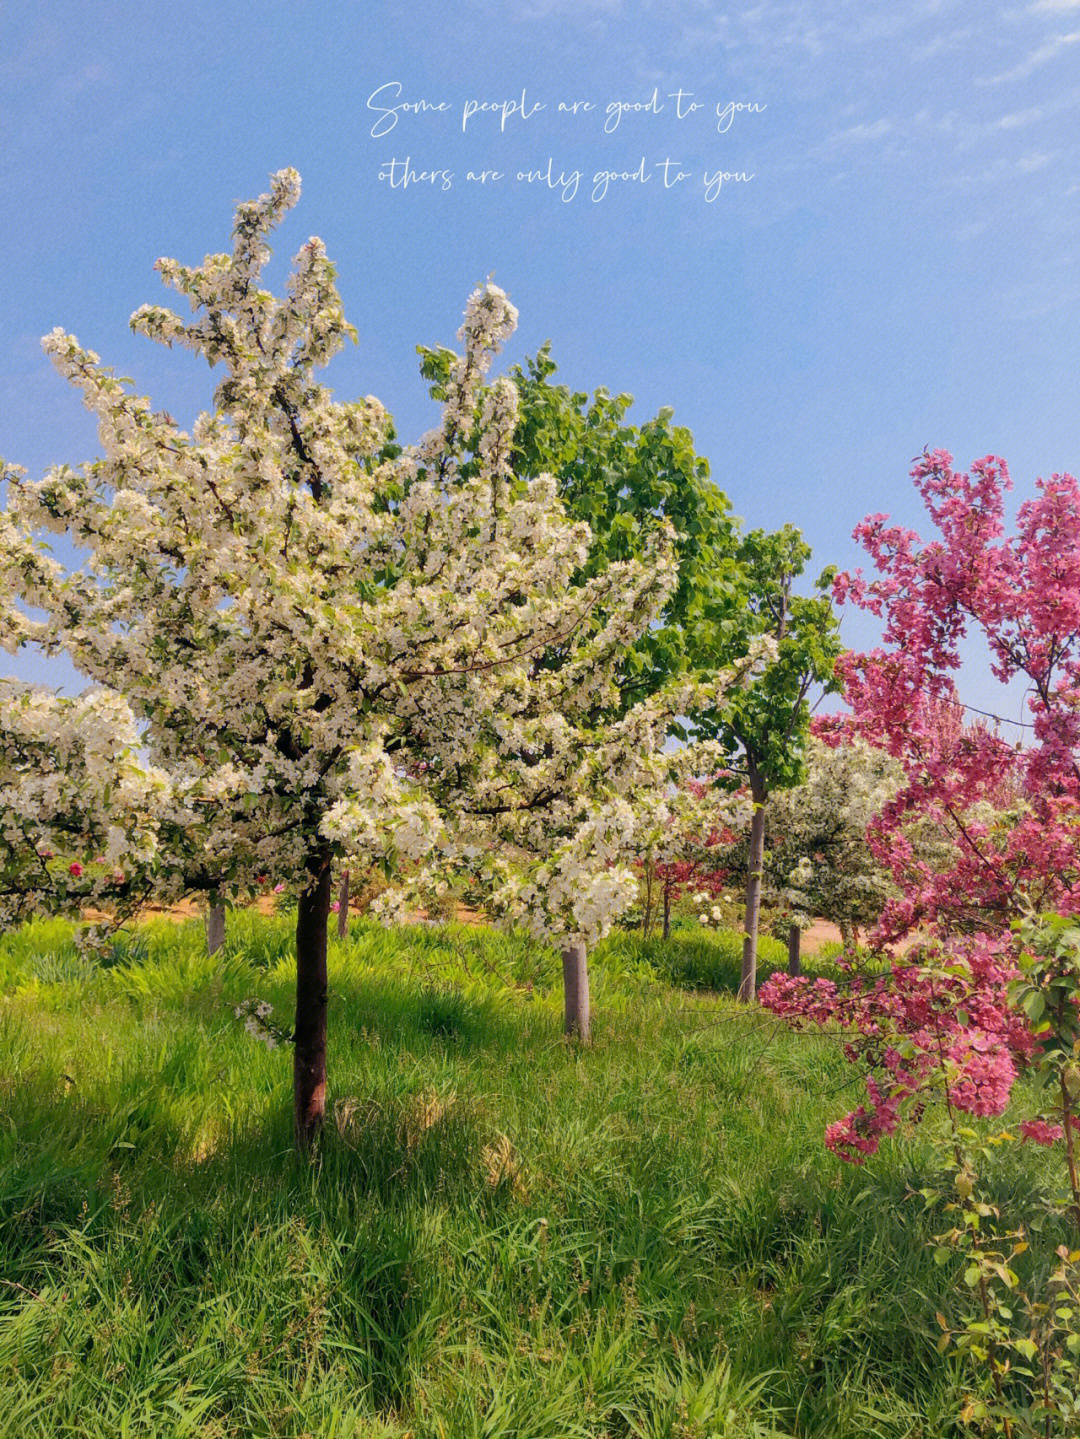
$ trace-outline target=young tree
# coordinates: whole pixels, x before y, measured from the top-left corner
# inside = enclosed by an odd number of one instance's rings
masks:
[[[789,971],[799,973],[800,932],[815,916],[837,925],[845,947],[857,942],[859,932],[876,924],[889,897],[894,893],[889,871],[867,843],[867,830],[900,789],[903,771],[895,760],[839,723],[828,721],[812,725],[805,749],[805,778],[801,784],[775,792],[770,801],[770,839],[765,866],[765,884],[771,898],[786,908],[789,915]]]
[[[832,667],[840,648],[831,606],[823,591],[832,575],[823,576],[817,597],[805,598],[792,593],[811,551],[790,525],[773,535],[757,530],[743,536],[726,497],[709,479],[709,462],[697,455],[688,429],[672,426],[669,408],[639,427],[624,422],[632,397],[599,389],[592,396],[550,383],[555,367],[546,344],[537,357],[512,371],[519,391],[519,417],[514,439],[515,465],[524,473],[553,472],[569,511],[589,522],[594,536],[585,572],[597,573],[614,558],[642,554],[655,515],[665,516],[673,529],[678,578],[657,619],[626,658],[620,682],[623,704],[630,704],[684,673],[704,675],[745,659],[753,642],[767,636],[780,644],[779,660],[739,699],[738,725],[725,703],[686,716],[686,726],[673,725],[674,734],[721,737],[728,760],[741,768],[743,781],[759,793],[748,872],[742,997],[754,997],[766,798],[771,791],[797,781],[809,712],[807,697],[815,683],[833,689]],[[450,352],[421,348],[423,367],[436,395],[442,393]]]
[[[98,416],[103,456],[75,469],[62,464],[31,484],[16,467],[4,467],[8,506],[0,517],[0,582],[8,598],[0,633],[8,648],[35,641],[47,654],[65,653],[90,680],[123,696],[141,727],[139,741],[200,823],[155,857],[154,891],[166,899],[201,890],[212,899],[255,890],[266,875],[299,882],[293,1105],[298,1143],[306,1148],[323,1119],[326,1086],[327,928],[334,863],[424,858],[445,832],[441,816],[420,782],[471,765],[479,736],[495,734],[512,696],[527,690],[538,655],[583,636],[574,681],[584,694],[592,684],[588,646],[631,644],[649,624],[672,571],[660,537],[652,569],[630,561],[574,586],[591,544],[588,527],[567,521],[550,478],[517,483],[509,466],[516,391],[504,380],[479,397],[479,383],[516,316],[502,292],[489,285],[471,296],[439,426],[414,449],[388,454],[388,421],[378,401],[335,402],[313,373],[350,337],[323,244],[311,239],[301,249],[284,299],[261,288],[269,232],[299,196],[298,176],[283,170],[267,194],[237,210],[232,253],[209,256],[198,268],[159,260],[162,277],[190,300],[195,319],[146,305],[131,319],[134,329],[164,343],[185,345],[224,369],[211,412],[200,416],[190,434],[130,390],[72,337],[55,330],[44,347]],[[41,530],[66,533],[88,558],[79,570],[53,560],[37,536]],[[459,474],[461,434],[478,426],[482,439],[473,473]]]
[[[567,512],[591,526],[590,550],[572,583],[578,587],[601,577],[609,567],[636,560],[655,570],[657,525],[669,536],[670,560],[652,619],[612,652],[595,655],[589,663],[606,679],[569,717],[574,738],[562,753],[590,759],[590,770],[553,776],[537,766],[537,752],[559,771],[559,747],[527,741],[521,753],[526,766],[501,795],[505,813],[513,813],[523,804],[531,818],[531,834],[502,832],[497,845],[516,847],[520,863],[542,866],[540,886],[517,875],[505,885],[489,883],[489,908],[523,920],[520,894],[563,896],[550,855],[572,839],[562,797],[577,785],[603,804],[610,795],[610,777],[595,758],[603,753],[605,765],[638,795],[620,821],[618,859],[608,836],[601,848],[609,872],[594,874],[591,884],[606,896],[604,930],[579,922],[588,907],[579,856],[567,902],[555,900],[526,923],[565,944],[567,1031],[579,1033],[587,997],[586,949],[607,927],[632,894],[626,860],[650,847],[645,835],[665,807],[674,775],[687,776],[715,766],[715,753],[686,752],[676,764],[669,755],[647,777],[620,758],[617,719],[636,717],[659,748],[674,735],[685,743],[702,737],[700,714],[716,725],[726,712],[728,690],[760,672],[768,644],[731,620],[732,607],[745,606],[745,575],[735,570],[736,528],[727,498],[710,482],[708,462],[696,454],[688,429],[672,426],[670,408],[638,428],[624,422],[632,397],[597,390],[592,397],[549,383],[555,368],[545,344],[538,357],[510,370],[517,389],[517,414],[511,458],[514,471],[524,477],[554,476]],[[451,350],[418,348],[435,398],[446,398],[454,361]],[[483,464],[481,431],[463,432],[462,478]],[[533,682],[568,663],[564,647],[554,645],[538,658]],[[468,813],[470,801],[460,792],[451,801],[455,813]],[[564,708],[573,689],[564,679],[554,681]],[[739,643],[725,648],[722,639],[734,630]],[[633,757],[639,770],[647,754]]]
[[[765,851],[766,807],[770,794],[801,782],[804,774],[803,749],[810,720],[809,694],[816,685],[828,693],[837,687],[833,669],[840,650],[836,618],[826,591],[833,574],[827,570],[817,582],[815,596],[796,595],[793,585],[803,571],[811,552],[797,529],[789,525],[774,533],[753,530],[745,537],[736,553],[744,603],[735,609],[733,623],[739,627],[726,643],[736,654],[765,636],[776,644],[776,658],[753,684],[737,694],[726,710],[708,717],[700,724],[703,734],[716,737],[726,755],[726,773],[746,785],[752,806],[747,864],[743,958],[738,998],[752,1001],[756,991],[757,945]]]
[[[728,857],[734,838],[718,810],[712,779],[694,776],[658,802],[647,825],[643,826],[638,849],[638,864],[646,892],[642,928],[646,939],[651,931],[655,905],[662,914],[662,938],[669,939],[672,904],[691,889],[702,899],[717,898],[730,884]]]

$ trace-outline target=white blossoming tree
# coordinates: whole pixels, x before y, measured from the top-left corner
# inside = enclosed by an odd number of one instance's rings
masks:
[[[701,744],[666,747],[671,728],[694,706],[717,705],[733,686],[747,682],[767,659],[767,648],[756,646],[745,660],[707,681],[690,678],[672,683],[619,714],[618,659],[641,630],[629,610],[590,641],[574,644],[564,664],[534,665],[523,688],[502,695],[499,719],[466,763],[442,775],[435,791],[444,812],[453,815],[456,854],[474,857],[473,870],[486,874],[488,910],[561,948],[563,964],[566,1032],[586,1042],[591,1034],[587,951],[637,899],[638,879],[633,864],[677,799],[681,782],[717,757],[714,746]]]
[[[137,332],[194,350],[224,370],[209,411],[187,433],[59,329],[44,341],[49,355],[98,417],[102,457],[77,467],[55,466],[36,482],[6,465],[7,508],[0,513],[0,641],[67,655],[92,682],[122,700],[134,718],[114,747],[87,744],[79,751],[95,795],[77,844],[105,827],[115,877],[137,866],[141,884],[163,899],[201,891],[215,903],[272,877],[299,883],[293,1110],[298,1144],[306,1148],[323,1119],[326,1083],[327,927],[334,864],[448,858],[477,823],[542,811],[560,837],[558,880],[518,899],[543,932],[572,941],[600,933],[622,904],[621,877],[610,879],[603,836],[622,823],[617,799],[627,745],[658,745],[667,698],[625,721],[621,736],[602,727],[611,667],[648,626],[673,579],[670,544],[659,532],[648,564],[629,560],[579,583],[591,532],[567,521],[549,475],[518,482],[509,466],[517,397],[509,379],[481,391],[481,381],[517,313],[491,284],[471,296],[439,426],[413,449],[400,450],[378,401],[337,402],[314,375],[351,335],[321,241],[304,244],[282,299],[261,288],[269,232],[300,194],[297,174],[281,171],[266,195],[237,209],[231,253],[209,256],[198,268],[159,260],[162,277],[190,301],[194,319],[148,305],[131,317]],[[4,832],[24,835],[28,853],[50,848],[58,795],[40,783],[40,751],[6,771]],[[172,810],[149,855],[118,775],[126,764]],[[41,534],[64,533],[85,557],[77,568],[52,559]],[[463,435],[480,427],[480,461],[462,472]],[[57,887],[24,883],[43,906],[67,902]],[[3,694],[3,733],[19,729],[12,694]],[[574,751],[588,718],[589,763]],[[545,656],[560,655],[557,676],[544,678]],[[110,884],[103,869],[94,897],[106,903]],[[78,729],[80,709],[63,711]]]
[[[806,740],[803,782],[776,792],[771,799],[769,843],[763,854],[763,895],[787,927],[790,973],[800,973],[801,933],[818,917],[838,926],[845,946],[856,941],[860,930],[875,924],[893,888],[887,872],[867,843],[867,828],[896,794],[902,775],[897,761],[831,720]],[[740,793],[717,797],[717,813],[735,838],[723,857],[736,870],[744,865],[751,838],[752,798]],[[910,836],[921,856],[930,857],[922,838],[913,830]]]
[[[817,916],[837,925],[845,944],[856,942],[860,930],[875,924],[893,889],[888,874],[867,845],[866,829],[896,795],[902,776],[897,762],[859,737],[849,734],[836,744],[811,733],[807,743],[805,780],[801,785],[776,793],[772,813],[772,853],[768,867],[772,895],[788,909],[792,926],[799,932]],[[789,944],[793,967],[798,969],[793,937]]]

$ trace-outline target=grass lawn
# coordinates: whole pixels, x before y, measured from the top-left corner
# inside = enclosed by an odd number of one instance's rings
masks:
[[[963,1377],[954,1358],[937,1355],[935,1309],[953,1317],[969,1302],[952,1269],[935,1267],[926,1239],[942,1223],[909,1194],[932,1176],[917,1134],[891,1145],[862,1169],[842,1165],[821,1146],[823,1126],[857,1101],[851,1073],[832,1037],[791,1035],[763,1012],[736,1008],[737,937],[679,932],[668,944],[613,938],[594,957],[595,1045],[581,1052],[563,1041],[556,957],[538,946],[478,929],[353,925],[347,942],[331,941],[330,1122],[314,1166],[291,1154],[291,1051],[265,1049],[233,1016],[242,999],[269,999],[283,1025],[291,1016],[290,919],[232,915],[225,957],[206,958],[201,925],[158,922],[134,933],[105,965],[79,957],[65,925],[40,922],[0,942],[0,1436],[104,1436],[309,1436],[313,1439],[568,1439],[572,1436],[845,1439],[954,1435]],[[1020,1219],[1051,1158],[1009,1145],[994,1180],[1010,1216]]]

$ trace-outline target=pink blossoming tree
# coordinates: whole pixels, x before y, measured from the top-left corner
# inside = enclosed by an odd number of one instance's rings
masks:
[[[854,532],[874,562],[877,576],[841,574],[834,594],[883,620],[883,646],[868,654],[847,654],[839,664],[855,731],[896,758],[905,774],[901,788],[868,829],[868,842],[898,885],[873,938],[881,948],[916,931],[923,939],[881,974],[851,973],[844,984],[774,978],[761,994],[764,1004],[800,1023],[839,1022],[846,1032],[848,1057],[869,1065],[867,1100],[828,1132],[830,1146],[858,1162],[936,1085],[950,1107],[976,1115],[1001,1114],[1019,1066],[1042,1048],[1043,1000],[1017,1005],[1017,948],[1010,925],[1047,909],[1072,918],[1080,912],[1080,491],[1072,476],[1053,474],[1018,511],[1015,534],[1005,535],[1004,497],[1011,484],[1004,461],[987,456],[962,474],[943,450],[922,455],[911,473],[939,535],[929,542],[875,514]],[[1030,742],[1020,746],[986,722],[967,723],[954,679],[968,635],[984,640],[998,681],[1027,683]],[[935,836],[931,855],[911,840],[916,827]],[[1061,1127],[1035,1125],[1029,1138],[1054,1137]]]

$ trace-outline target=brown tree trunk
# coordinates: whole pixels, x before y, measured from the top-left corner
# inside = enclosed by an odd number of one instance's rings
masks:
[[[350,895],[350,874],[347,868],[342,871],[339,889],[338,906],[338,922],[337,929],[339,939],[347,938]]]
[[[797,977],[801,975],[801,931],[798,925],[793,924],[789,927],[788,938],[788,972],[790,976]]]
[[[327,936],[332,887],[331,861],[326,857],[313,873],[310,884],[299,897],[296,937],[297,984],[294,1041],[294,1129],[297,1148],[303,1153],[308,1151],[322,1124],[326,1099],[326,1041],[328,992],[327,969]]]
[[[671,900],[670,883],[665,881],[663,893],[663,940],[668,940],[670,936],[670,918]]]
[[[645,863],[645,898],[642,927],[643,938],[648,939],[651,931],[652,917],[653,865],[648,859]]]
[[[756,996],[756,978],[758,935],[765,837],[765,788],[752,776],[751,787],[754,807],[751,825],[750,848],[745,904],[743,955],[738,1000],[749,1003]]]
[[[224,904],[213,904],[209,909],[206,916],[207,954],[212,955],[223,946],[225,938],[226,912]]]
[[[567,1035],[576,1037],[584,1044],[590,1041],[589,985],[585,944],[578,943],[566,947],[562,952],[564,984],[564,1028]]]

